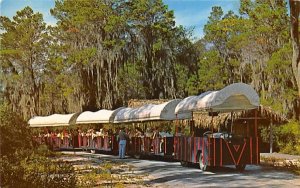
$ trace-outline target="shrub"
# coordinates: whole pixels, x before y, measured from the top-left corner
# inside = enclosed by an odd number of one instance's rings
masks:
[[[292,154],[296,155],[300,155],[300,122],[294,120],[286,124],[279,126],[274,126],[273,131],[273,150],[278,151],[278,149],[280,153]],[[261,129],[261,133],[262,141],[265,142],[269,142],[270,132],[269,128],[263,128]]]
[[[300,123],[296,121],[292,121],[286,124],[275,128],[274,135],[275,142],[276,142],[280,150],[280,152],[288,154],[300,155]]]
[[[74,187],[76,184],[76,178],[73,166],[62,161],[55,162],[44,156],[38,155],[34,153],[30,155],[19,161],[13,161],[5,156],[1,158],[1,166],[0,170],[1,174],[1,187],[48,187],[58,188],[59,187]]]
[[[300,155],[300,123],[296,121],[292,121],[290,122],[277,128],[276,128],[278,133],[277,140],[276,140],[279,146],[280,150],[280,152],[290,154]]]
[[[73,166],[62,161],[54,161],[49,158],[54,153],[48,150],[47,146],[43,145],[37,148],[33,148],[31,132],[26,122],[17,114],[11,111],[7,105],[0,105],[0,146],[1,150],[0,159],[0,187],[51,187],[55,188],[64,187],[74,187],[76,184],[76,178]]]
[[[0,131],[1,135],[0,140],[0,145],[1,151],[0,155],[2,156],[7,155],[5,156],[14,155],[15,151],[21,148],[26,149],[28,149],[32,147],[31,136],[29,127],[28,127],[26,122],[17,114],[11,111],[7,105],[1,105],[0,108]]]

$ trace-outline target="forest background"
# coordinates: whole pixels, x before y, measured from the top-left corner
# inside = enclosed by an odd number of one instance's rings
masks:
[[[291,121],[286,128],[287,132],[282,138],[294,138],[290,145],[300,142],[300,67],[299,22],[300,2],[292,0],[242,0],[239,4],[239,12],[235,13],[231,10],[224,12],[221,6],[213,6],[203,30],[204,36],[198,40],[193,39],[193,28],[186,28],[175,24],[174,12],[161,0],[56,0],[54,8],[48,10],[57,21],[56,25],[48,25],[44,22],[42,13],[35,12],[29,7],[19,10],[12,19],[1,15],[0,24],[1,59],[0,70],[0,103],[7,106],[26,121],[35,115],[50,115],[56,113],[62,114],[103,109],[115,109],[121,106],[126,106],[129,99],[167,99],[182,98],[212,90],[218,90],[232,83],[241,82],[252,85],[259,94],[261,104],[269,107]],[[292,146],[289,151],[295,151]]]
[[[231,11],[223,12],[222,7],[213,7],[208,20],[204,28],[204,37],[196,41],[192,41],[192,30],[179,26],[175,26],[174,12],[167,7],[161,0],[140,1],[108,0],[104,1],[92,0],[80,0],[66,1],[58,0],[50,11],[57,20],[57,26],[47,26],[41,13],[36,13],[29,7],[22,9],[11,19],[1,15],[1,99],[9,104],[13,110],[22,116],[27,120],[34,115],[47,115],[55,113],[69,113],[89,110],[93,111],[104,108],[111,109],[126,105],[129,99],[163,99],[183,98],[190,95],[195,95],[210,90],[218,90],[231,83],[242,82],[252,85],[259,94],[262,105],[268,106],[290,119],[299,119],[300,109],[299,94],[299,28],[292,37],[289,3],[283,0],[273,0],[241,1],[238,15]],[[299,12],[295,2],[296,27],[299,27]],[[298,59],[293,59],[298,48]]]

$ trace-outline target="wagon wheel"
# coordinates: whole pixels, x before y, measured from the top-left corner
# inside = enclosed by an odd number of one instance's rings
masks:
[[[206,171],[207,169],[207,165],[203,163],[203,157],[202,153],[200,153],[199,158],[199,167],[202,171]]]
[[[184,161],[180,161],[181,166],[186,167],[188,166],[188,162]]]
[[[236,164],[236,168],[239,172],[243,172],[245,170],[246,164],[238,164],[237,166]]]
[[[134,158],[136,159],[140,159],[141,157],[141,155],[139,154],[134,154]]]

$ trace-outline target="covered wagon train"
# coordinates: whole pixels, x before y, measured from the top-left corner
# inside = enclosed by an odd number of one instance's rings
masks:
[[[64,150],[67,149],[77,149],[114,154],[118,154],[118,132],[121,127],[125,127],[130,139],[127,145],[127,154],[138,158],[142,156],[158,156],[162,158],[170,158],[181,162],[182,165],[190,164],[198,164],[201,170],[207,170],[207,167],[214,167],[228,165],[235,165],[238,170],[243,171],[247,164],[258,165],[260,161],[260,152],[259,147],[260,141],[258,135],[257,108],[259,107],[259,96],[251,86],[243,83],[234,83],[218,91],[210,91],[203,93],[198,96],[191,96],[184,99],[175,99],[167,101],[161,104],[146,104],[135,108],[123,107],[113,110],[102,109],[96,112],[89,111],[64,115],[60,114],[55,114],[48,116],[37,116],[30,119],[28,124],[33,128],[39,128],[39,133],[33,138],[40,144],[44,143],[54,149]],[[213,120],[223,113],[230,113],[230,119],[226,125],[222,124],[217,127],[213,126],[206,128],[199,128],[194,126],[194,114],[200,113]],[[235,113],[245,112],[246,111],[253,115],[247,121],[241,120],[239,125],[233,123]]]

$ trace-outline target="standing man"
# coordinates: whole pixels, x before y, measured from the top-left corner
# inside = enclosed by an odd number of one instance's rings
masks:
[[[119,134],[119,157],[120,159],[124,159],[125,158],[126,148],[126,141],[129,137],[128,136],[125,132],[124,129],[120,129]]]

